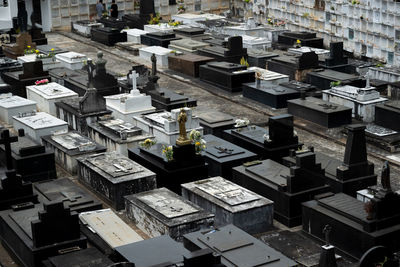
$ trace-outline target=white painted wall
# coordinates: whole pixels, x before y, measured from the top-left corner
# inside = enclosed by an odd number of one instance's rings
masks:
[[[16,0],[8,1],[8,3],[9,3],[7,7],[0,7],[0,30],[7,30],[12,28],[12,18],[17,16],[17,2]]]

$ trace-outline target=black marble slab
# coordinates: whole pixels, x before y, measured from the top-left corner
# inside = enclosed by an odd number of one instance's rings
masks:
[[[116,43],[121,42],[126,42],[127,40],[127,33],[125,32],[121,32],[121,30],[117,28],[114,28],[104,27],[102,28],[93,28],[91,31],[91,40],[101,43],[108,46],[114,46]]]

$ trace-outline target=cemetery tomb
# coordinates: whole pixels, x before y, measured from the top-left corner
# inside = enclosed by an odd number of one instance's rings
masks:
[[[215,229],[206,229],[184,235],[183,245],[192,252],[207,248],[221,255],[221,263],[228,267],[241,266],[256,266],[279,267],[284,266],[293,267],[298,265],[298,264],[261,241],[235,226],[233,225],[228,225]]]
[[[293,31],[285,31],[278,35],[278,43],[287,46],[291,46],[291,47],[296,44],[297,40],[300,40],[301,44],[301,46],[305,46],[319,48],[323,48],[323,38],[318,38],[315,33],[311,32]]]
[[[70,252],[65,254],[50,257],[42,262],[42,267],[54,267],[75,266],[87,266],[106,267],[110,266],[114,264],[109,258],[102,254],[99,250],[94,247],[91,247],[86,249],[77,251]]]
[[[145,23],[146,25],[151,18],[151,14],[156,16],[154,5],[154,0],[140,0],[140,13],[138,14],[125,14],[122,16],[122,20],[126,22],[126,24],[130,29],[134,29],[135,28],[143,30]]]
[[[29,32],[32,37],[32,42],[33,42],[37,45],[45,45],[48,43],[45,34],[43,33],[41,28],[37,28],[34,21],[34,24],[29,31]],[[31,19],[32,21],[32,18]]]
[[[54,152],[55,161],[67,171],[72,175],[76,175],[78,167],[77,158],[82,156],[104,152],[106,151],[106,147],[98,144],[92,140],[78,132],[69,132],[63,133],[50,135],[46,136],[42,136],[42,141],[45,147],[49,150]]]
[[[329,102],[318,98],[312,97],[305,97],[303,98],[293,99],[287,101],[288,108],[288,112],[294,116],[302,119],[307,120],[327,128],[334,128],[339,127],[343,125],[351,124],[352,120],[352,110],[351,108]]]
[[[63,67],[60,68],[57,68],[49,70],[49,74],[53,82],[55,82],[63,86],[64,86],[64,80],[68,79],[71,76],[81,76],[82,74],[83,73],[73,70]]]
[[[202,65],[207,64],[205,63],[215,60],[212,58],[189,53],[183,54],[179,54],[171,53],[168,57],[168,68],[175,71],[194,77],[199,77],[199,69],[200,65]]]
[[[38,196],[40,203],[48,204],[54,202],[61,202],[73,212],[77,212],[79,213],[87,211],[97,210],[102,208],[102,204],[92,196],[89,192],[73,182],[70,178],[57,178],[59,179],[40,181],[42,182],[37,182],[33,185],[34,191]]]
[[[301,203],[310,199],[317,195],[330,191],[330,187],[325,184],[324,171],[321,167],[321,163],[317,163],[315,153],[308,152],[296,156],[296,165],[289,168],[274,161],[268,159],[260,162],[255,162],[233,168],[233,182],[248,189],[262,196],[274,201],[274,218],[283,224],[289,227],[293,227],[301,224]]]
[[[78,70],[82,68],[83,66],[83,62],[87,60],[88,59],[86,55],[74,52],[68,52],[64,53],[58,54],[54,57],[61,62],[62,66],[68,69],[74,70]]]
[[[200,80],[204,81],[224,90],[230,92],[238,92],[242,91],[242,84],[255,81],[255,72],[248,70],[246,66],[238,64],[226,62],[209,62],[199,67],[199,74]]]
[[[40,266],[41,262],[49,257],[59,255],[58,251],[75,247],[86,249],[86,238],[80,234],[78,214],[65,207],[62,202],[53,202],[48,204],[27,204],[23,206],[15,206],[13,209],[0,212],[0,234],[3,245],[13,252],[14,256],[25,266],[29,267]]]
[[[281,83],[278,85],[285,87],[298,91],[301,95],[304,91],[305,92],[305,96],[308,96],[320,98],[322,97],[322,91],[310,84],[297,81],[293,80],[290,81]]]
[[[269,125],[267,129],[254,125],[226,130],[224,132],[223,138],[254,153],[256,153],[259,158],[264,159],[271,159],[277,162],[282,162],[282,158],[289,155],[291,149],[297,150],[303,144],[298,142],[298,137],[294,130],[293,121],[293,116],[286,114],[270,117],[268,123]]]
[[[199,123],[202,128],[203,126],[203,131],[205,135],[210,134],[222,138],[223,132],[225,130],[233,128],[235,124],[235,122],[234,117],[230,116],[229,114],[213,110],[208,110],[206,111],[196,112],[196,116],[200,117],[199,118]]]
[[[131,29],[125,29],[121,31],[127,33],[127,42],[133,42],[131,43],[141,44],[141,36],[148,33],[147,31],[142,30],[135,28]]]
[[[196,231],[213,225],[214,221],[214,215],[207,211],[165,188],[161,188],[150,191],[140,193],[133,195],[125,196],[126,204],[125,203],[127,217],[132,220],[134,224],[151,237],[156,237],[162,235],[168,235],[175,239],[180,240],[184,234]]]
[[[330,44],[329,57],[325,58],[325,59],[321,65],[325,68],[343,72],[347,72],[349,68],[349,64],[348,57],[344,55],[343,44],[343,42],[330,42]]]
[[[331,82],[339,83],[340,86],[348,85],[356,87],[361,88],[365,87],[366,83],[364,79],[357,75],[353,74],[349,74],[328,69],[318,69],[307,73],[306,79],[307,83],[311,84],[322,90],[327,90],[331,88]]]
[[[197,49],[202,48],[209,46],[209,44],[202,42],[190,39],[179,39],[181,40],[177,40],[171,41],[168,47],[169,49],[176,50],[183,52],[185,52],[192,53],[197,51]]]
[[[11,93],[12,91],[12,89],[10,85],[4,82],[1,78],[0,76],[0,94],[4,94]],[[0,74],[1,76],[1,72]]]
[[[255,19],[252,17],[248,17],[245,22],[239,25],[223,27],[222,32],[225,34],[232,36],[246,36],[258,38],[262,38],[267,37],[266,34],[266,28],[263,26],[258,26],[256,23]]]
[[[12,59],[17,59],[17,57],[22,56],[24,55],[25,51],[29,45],[31,49],[35,49],[37,44],[33,42],[30,34],[26,32],[22,32],[16,36],[16,41],[15,43],[5,44],[2,45],[2,50],[5,56]]]
[[[193,13],[184,13],[180,14],[175,14],[171,16],[171,20],[172,19],[176,21],[181,21],[184,25],[195,26],[203,26],[202,24],[198,24],[198,22],[203,21],[213,21],[225,19],[225,17],[223,16],[218,15],[210,13],[195,14]]]
[[[135,162],[115,152],[106,152],[98,154],[87,155],[77,159],[78,161],[78,179],[109,202],[112,207],[117,210],[124,209],[125,204],[123,197],[132,194],[150,190],[156,188],[156,184],[155,173]]]
[[[133,117],[133,125],[154,136],[157,141],[160,142],[170,144],[175,144],[177,139],[179,136],[179,126],[178,117],[182,109],[175,109],[170,112],[166,111],[158,111],[146,114],[139,116]],[[193,110],[189,108],[183,108],[187,115],[186,129],[186,133],[189,134],[192,130],[196,130],[203,134],[203,129],[199,123],[199,118],[193,114]]]
[[[310,47],[304,46],[300,46],[302,47],[293,47],[288,49],[287,51],[292,54],[299,55],[304,54],[302,53],[314,52],[319,56],[319,60],[321,60],[321,58],[325,58],[329,57],[330,51],[325,49]]]
[[[25,133],[38,143],[42,144],[41,137],[43,136],[52,134],[58,132],[60,133],[68,131],[68,126],[66,122],[55,117],[47,113],[43,112],[33,112],[31,113],[21,114],[17,116],[13,116],[13,124],[15,129],[24,129]]]
[[[202,153],[205,160],[208,165],[208,176],[221,176],[230,179],[232,175],[232,168],[247,162],[255,160],[258,156],[256,154],[222,139],[212,135],[206,135],[203,137],[206,142],[206,147]]]
[[[272,58],[276,57],[280,56],[279,55],[272,52],[269,52],[262,49],[249,49],[247,50],[248,56],[247,61],[250,66],[258,67],[264,69],[266,68],[267,61]]]
[[[158,64],[159,67],[166,68],[168,67],[168,56],[173,50],[159,46],[149,46],[151,47],[147,47],[139,49],[139,55],[141,58],[151,62],[151,57],[154,53],[155,54]]]
[[[396,100],[391,100],[393,101],[388,101],[383,104],[379,104],[375,106],[375,116],[374,123],[380,126],[391,129],[396,131],[400,131],[400,125],[397,123],[393,123],[395,122],[399,122],[400,120],[400,101]]]
[[[158,32],[169,33],[173,33],[175,29],[182,29],[188,27],[184,25],[173,26],[166,23],[160,23],[158,24],[150,24],[144,25],[144,30],[150,33]]]
[[[88,134],[90,138],[94,140],[98,143],[107,148],[108,151],[114,151],[125,156],[128,156],[128,149],[132,148],[139,147],[141,143],[148,139],[154,140],[154,136],[143,131],[143,130],[132,124],[124,121],[120,119],[114,119],[111,117],[102,117],[96,122],[92,123],[88,125]]]
[[[97,22],[101,23],[105,26],[93,29],[94,30],[96,30],[104,28],[109,28],[115,30],[119,32],[127,26],[125,21],[121,19],[116,18],[107,16],[104,17],[104,16],[99,19],[97,19]],[[93,30],[91,35],[93,36]]]
[[[265,232],[271,229],[273,221],[273,202],[244,188],[233,183],[221,177],[217,176],[208,179],[182,184],[182,196],[186,199],[198,205],[206,210],[215,214],[215,225],[218,227],[224,226],[228,224],[232,224],[248,233],[253,234]]]
[[[20,113],[22,113],[36,111],[36,107],[37,103],[36,102],[19,96],[13,95],[10,93],[6,93],[8,94],[0,94],[0,120],[9,124],[12,124],[13,120],[11,117],[16,116]]]
[[[101,43],[108,46],[114,46],[116,43],[121,42],[126,42],[127,40],[127,33],[125,32],[121,32],[122,28],[121,29],[114,27],[109,27],[105,26],[107,27],[93,28],[91,30],[91,40],[94,41]]]
[[[247,49],[243,47],[243,41],[241,36],[228,37],[227,48],[217,46],[205,47],[197,50],[199,55],[201,55],[215,58],[218,61],[234,63],[239,63],[242,57],[247,58]]]
[[[145,30],[149,32],[148,33],[141,36],[141,44],[149,46],[158,46],[166,48],[168,48],[169,45],[171,41],[182,39],[177,37],[176,36],[173,32],[166,32],[162,31],[152,32],[152,31],[145,28]]]
[[[7,83],[11,85],[13,94],[26,98],[26,90],[25,86],[34,85],[36,81],[48,79],[46,80],[50,81],[51,79],[48,71],[43,71],[43,65],[42,61],[31,61],[33,62],[22,63],[22,71],[18,71],[6,72],[2,74],[3,80]]]
[[[290,80],[294,80],[302,82],[306,81],[306,74],[319,67],[318,55],[314,52],[308,52],[300,55],[285,54],[278,57],[274,57],[267,61],[267,69],[273,71],[280,73],[285,74],[289,76]]]
[[[205,34],[205,29],[204,29],[197,27],[191,27],[185,26],[187,27],[174,29],[174,31],[178,36],[182,36],[186,38],[190,38],[197,37],[207,36],[207,34]]]
[[[268,85],[281,85],[281,83],[289,82],[289,76],[280,73],[267,70],[265,68],[255,67],[249,67],[248,70],[253,71],[259,74],[259,79],[263,81],[263,84]]]
[[[12,59],[5,57],[0,57],[0,74],[2,78],[2,73],[7,72],[17,71],[22,70],[22,64],[17,60]]]
[[[56,102],[68,99],[73,99],[78,97],[78,94],[71,90],[55,82],[52,82],[47,84],[41,85],[35,85],[27,86],[26,89],[27,94],[27,98],[36,102],[38,107],[38,111],[46,112],[56,117],[56,109],[55,102]]]
[[[36,54],[30,54],[28,55],[20,56],[16,59],[23,64],[24,63],[28,62],[39,61],[39,60],[43,62],[43,70],[46,71],[56,68],[62,67],[61,66],[61,62],[57,60],[54,58],[43,58],[39,59]],[[41,56],[45,56],[44,54],[40,53],[39,55]]]
[[[247,49],[258,49],[267,50],[271,48],[272,48],[272,42],[266,38],[262,37],[255,37],[246,35],[242,35],[243,41],[243,47]]]
[[[80,21],[71,22],[71,31],[75,33],[79,34],[85,37],[90,38],[91,36],[91,30],[94,28],[98,28],[103,27],[103,24],[98,22],[86,20],[78,20]]]
[[[99,248],[103,254],[110,255],[114,253],[114,249],[118,247],[138,242],[144,239],[110,209],[102,209],[79,213],[80,222],[82,223],[81,231],[95,247]]]
[[[374,90],[376,88],[368,86],[364,88],[360,88],[348,85],[344,85],[342,86],[336,86],[322,92],[323,94],[323,100],[333,103],[343,105],[347,107],[352,108],[352,115],[357,119],[361,120],[365,122],[373,122],[375,118],[375,106],[378,104],[382,104],[389,99],[381,97],[378,91]]]

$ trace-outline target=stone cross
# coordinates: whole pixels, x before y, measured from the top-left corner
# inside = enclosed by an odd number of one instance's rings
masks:
[[[130,79],[131,77],[132,81],[132,90],[136,91],[137,89],[137,79],[139,76],[140,75],[135,72],[137,71],[132,71]]]
[[[216,145],[215,149],[218,150],[218,153],[223,154],[221,153],[228,154],[233,154],[231,153],[235,150],[231,149],[230,149],[222,147],[217,147]]]
[[[332,227],[328,224],[324,227],[323,231],[322,231],[325,236],[325,242],[326,244],[324,245],[329,246],[330,244],[329,237],[331,230],[332,232]]]
[[[370,82],[369,71],[368,71],[365,76],[366,78],[366,87],[364,88],[370,88]]]
[[[6,160],[6,165],[8,170],[14,169],[13,168],[13,163],[11,151],[11,143],[19,141],[17,136],[10,136],[9,130],[7,129],[3,131],[1,133],[0,144],[3,144],[5,148]]]

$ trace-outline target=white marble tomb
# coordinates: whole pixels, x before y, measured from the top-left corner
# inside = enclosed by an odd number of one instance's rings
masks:
[[[13,124],[13,116],[18,116],[18,114],[26,113],[30,113],[37,110],[36,102],[19,96],[13,95],[10,93],[6,93],[8,94],[0,94],[0,120],[9,124]]]
[[[84,61],[88,61],[86,60],[88,59],[86,55],[74,52],[68,52],[59,54],[55,55],[56,59],[60,61],[62,66],[69,69],[74,70],[78,70],[82,68],[84,64]]]

